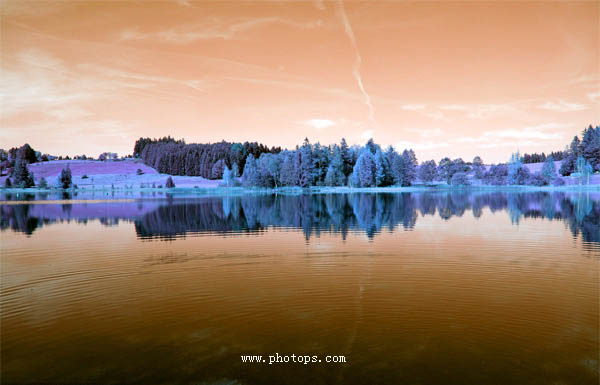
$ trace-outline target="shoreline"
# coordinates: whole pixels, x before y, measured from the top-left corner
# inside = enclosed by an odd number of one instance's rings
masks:
[[[217,195],[275,194],[333,194],[356,193],[394,193],[417,192],[527,192],[544,191],[553,192],[558,191],[575,192],[600,191],[600,184],[587,185],[541,186],[515,185],[498,186],[490,185],[464,186],[431,185],[427,186],[416,186],[402,187],[398,186],[378,187],[367,187],[359,188],[343,186],[336,187],[318,186],[312,186],[308,188],[294,187],[265,188],[253,187],[185,187],[163,188],[142,188],[138,187],[126,188],[119,187],[115,188],[84,188],[70,189],[50,188],[46,189],[38,188],[0,188],[0,193],[9,194],[53,194],[85,194],[90,193],[95,194],[99,193],[109,195],[113,193],[149,193],[154,194],[159,193],[166,194]]]

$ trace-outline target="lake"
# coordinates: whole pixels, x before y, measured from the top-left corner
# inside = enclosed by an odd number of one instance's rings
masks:
[[[45,195],[3,195],[0,207],[1,247],[1,335],[3,383],[332,384],[599,384],[599,331],[600,197],[598,193],[534,192],[443,192],[439,193],[254,195],[210,197],[153,195],[102,201],[95,197],[73,197],[76,201]],[[242,356],[263,356],[259,362],[243,362]],[[292,355],[311,357],[309,362],[293,362]]]

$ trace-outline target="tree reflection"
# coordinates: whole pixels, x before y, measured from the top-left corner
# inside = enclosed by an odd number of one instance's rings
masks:
[[[148,202],[140,201],[128,204],[136,210],[120,208],[111,215],[99,216],[97,206],[78,207],[78,218],[71,217],[74,205],[63,205],[60,211],[52,209],[51,205],[37,205],[34,213],[30,205],[0,205],[0,228],[30,234],[44,224],[73,219],[81,223],[97,218],[106,226],[118,225],[120,219],[134,222],[137,235],[143,239],[168,239],[193,233],[222,233],[259,232],[269,227],[302,229],[307,240],[325,231],[340,234],[344,240],[349,231],[363,231],[371,240],[386,227],[390,232],[400,228],[410,230],[414,228],[419,216],[438,216],[444,220],[462,216],[470,211],[475,218],[480,218],[484,211],[506,211],[513,224],[518,225],[523,218],[542,218],[565,221],[574,236],[581,235],[585,242],[600,242],[600,202],[597,197],[589,193],[558,193],[542,192],[520,193],[476,193],[466,192],[378,194],[374,193],[334,194],[271,195],[256,195],[178,199],[174,198],[152,201],[153,206],[148,208]]]

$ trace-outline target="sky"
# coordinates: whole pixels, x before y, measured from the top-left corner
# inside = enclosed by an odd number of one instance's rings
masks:
[[[338,143],[343,136],[351,144],[363,144],[371,137],[382,146],[393,145],[396,149],[413,148],[419,161],[447,156],[469,160],[479,154],[485,162],[507,161],[512,151],[535,152],[561,150],[589,124],[600,125],[600,2],[537,2],[275,1],[98,1],[1,1],[0,96],[0,147],[7,149],[27,142],[38,151],[59,155],[86,154],[96,156],[104,151],[131,154],[135,139],[170,135],[190,142],[258,141],[271,146],[294,147],[306,137],[322,144]]]

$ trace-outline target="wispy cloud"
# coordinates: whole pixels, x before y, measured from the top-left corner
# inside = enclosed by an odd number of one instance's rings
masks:
[[[442,142],[434,142],[430,141],[424,142],[400,141],[395,143],[394,147],[399,151],[403,151],[405,149],[412,149],[416,151],[421,150],[430,150],[440,148],[448,147],[450,143]]]
[[[509,104],[448,104],[444,105],[440,105],[439,108],[444,111],[465,112],[468,119],[487,119],[498,115],[500,114],[513,113],[517,110],[513,105]]]
[[[401,106],[401,110],[414,111],[424,110],[426,106],[423,104],[405,104]]]
[[[262,26],[272,24],[281,24],[296,28],[306,29],[315,28],[323,25],[323,21],[319,19],[315,21],[301,22],[286,19],[278,17],[264,17],[262,18],[249,18],[239,19],[229,24],[225,21],[213,18],[200,23],[177,26],[167,29],[151,32],[143,32],[136,28],[124,30],[120,34],[120,40],[155,40],[168,43],[177,44],[187,44],[202,40],[219,39],[230,40],[235,38],[240,33]]]
[[[591,92],[593,93],[588,93],[587,95],[590,100],[596,103],[600,103],[600,92]]]
[[[541,109],[562,112],[566,112],[579,111],[587,109],[587,106],[582,104],[565,102],[563,99],[558,102],[553,102],[549,101],[537,107]]]
[[[352,45],[355,52],[355,60],[353,68],[353,75],[357,82],[359,88],[364,97],[365,104],[366,104],[369,110],[369,120],[373,122],[375,121],[374,113],[374,109],[370,95],[366,91],[363,83],[361,74],[360,70],[362,59],[357,46],[355,36],[352,28],[350,24],[344,7],[343,0],[339,0],[339,5],[340,13],[345,30],[350,40]]]

